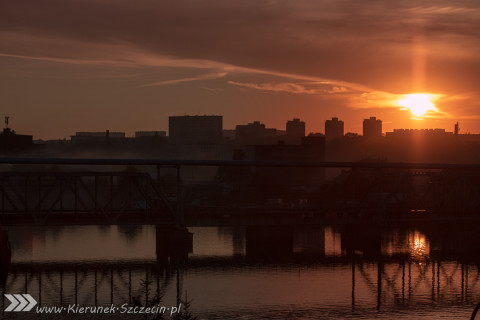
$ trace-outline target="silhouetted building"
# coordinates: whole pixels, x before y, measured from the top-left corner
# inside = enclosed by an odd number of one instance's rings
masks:
[[[453,132],[446,132],[445,129],[436,129],[394,129],[393,132],[386,132],[386,138],[402,138],[425,137],[431,137],[440,138],[454,135]]]
[[[16,134],[14,131],[7,127],[8,128],[4,128],[3,133],[0,134],[0,151],[7,152],[14,152],[23,151],[33,147],[34,146],[33,141],[33,137],[30,135],[24,135]]]
[[[456,122],[456,123],[454,127],[454,134],[457,135],[458,135],[460,130],[459,126],[459,122]]]
[[[301,145],[287,145],[281,142],[275,145],[258,145],[254,146],[255,160],[264,161],[293,161],[316,162],[322,162],[325,158],[325,138],[322,136],[308,136],[301,138]],[[257,168],[258,173],[265,175],[265,179],[270,182],[274,181],[280,184],[287,185],[315,185],[321,183],[324,177],[324,172],[323,168]]]
[[[2,133],[0,133],[0,153],[15,153],[32,150],[33,148],[44,147],[44,145],[38,145],[33,144],[33,136],[29,135],[21,135],[17,134],[12,130],[8,127],[9,123],[9,116],[5,116],[5,127]]]
[[[294,120],[287,121],[286,128],[286,141],[296,143],[300,144],[301,138],[305,137],[305,122],[301,121],[297,118],[292,119]]]
[[[276,139],[277,135],[277,130],[273,128],[266,128],[265,124],[259,122],[259,121],[255,121],[246,125],[237,125],[235,130],[237,142],[241,144],[251,144],[249,145],[258,144],[263,144],[274,143]]]
[[[216,144],[221,142],[223,137],[223,117],[214,115],[204,115],[202,116],[173,116],[169,117],[169,138],[171,142],[178,144]]]
[[[127,139],[132,146],[127,147],[131,150],[135,150],[135,152],[138,152],[150,154],[157,152],[160,152],[167,142],[166,133],[165,131],[136,131],[134,138]],[[165,149],[163,149],[163,154],[165,154]]]
[[[125,139],[125,132],[111,132],[107,130],[103,132],[76,132],[75,136],[71,136],[71,139],[72,143],[100,142],[105,141],[106,141],[110,139]]]
[[[377,138],[382,137],[382,121],[378,119],[375,118],[377,117],[371,117],[368,119],[364,119],[363,122],[363,136],[366,138]]]
[[[287,145],[281,142],[274,145],[260,145],[254,146],[255,150],[255,160],[266,161],[324,161],[325,142],[325,138],[323,137],[312,136],[302,137],[301,145]]]
[[[418,162],[439,162],[439,163],[463,161],[474,154],[473,150],[463,143],[461,138],[455,138],[454,132],[446,132],[445,129],[440,129],[395,129],[391,132],[385,133],[385,151],[389,159],[397,159],[401,161]]]
[[[234,140],[235,138],[236,133],[235,129],[224,129],[223,132],[223,137],[229,139]]]
[[[154,137],[161,137],[165,138],[166,136],[166,132],[164,131],[136,131],[135,134],[135,138]]]
[[[312,148],[313,153],[309,158],[304,160],[305,161],[323,161],[325,153],[324,154],[325,148],[325,137],[320,135],[313,134],[309,134],[307,137],[303,137],[302,140],[302,146],[310,148]]]
[[[344,135],[344,122],[340,120],[340,122],[337,117],[332,117],[332,119],[330,120],[326,120],[325,123],[325,136],[327,140],[330,140],[343,137]]]

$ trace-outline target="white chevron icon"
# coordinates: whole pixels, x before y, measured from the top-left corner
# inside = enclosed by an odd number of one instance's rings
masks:
[[[7,294],[3,295],[12,303],[5,309],[5,312],[9,312],[14,311],[14,312],[25,311],[30,311],[37,303],[37,301],[29,294]]]

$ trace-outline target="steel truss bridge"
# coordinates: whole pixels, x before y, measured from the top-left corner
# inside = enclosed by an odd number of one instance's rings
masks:
[[[118,223],[129,224],[144,220],[159,224],[166,224],[175,222],[175,212],[156,182],[147,173],[111,172],[2,172],[0,176],[0,224],[46,224],[50,223],[59,224],[114,224]]]
[[[281,220],[282,225],[298,223],[298,216],[292,215],[292,211],[299,212],[303,223],[327,223],[340,218],[360,221],[370,219],[399,221],[428,216],[429,220],[480,220],[480,165],[367,162],[295,162],[261,161],[171,160],[145,159],[68,159],[0,158],[0,165],[22,165],[31,171],[11,170],[0,172],[0,223],[4,225],[19,224],[128,224],[136,223],[194,225],[252,224],[257,219],[263,224],[274,224]],[[298,168],[349,169],[343,180],[330,185],[320,204],[307,209],[275,208],[260,207],[254,208],[234,208],[227,206],[213,207],[209,206],[189,208],[183,203],[181,167],[232,167],[278,168],[280,173],[283,168]],[[174,186],[174,197],[166,192],[166,186],[162,184],[160,171],[164,168],[173,168],[177,171]],[[149,173],[126,169],[120,172],[109,171],[112,166],[147,166],[155,168],[158,175],[154,178]],[[31,170],[37,165],[54,165],[63,171]],[[226,212],[230,213],[230,222],[220,219]],[[69,171],[70,167],[84,167],[81,171]],[[103,170],[92,171],[92,166]],[[327,182],[319,180],[319,185]],[[198,213],[206,213],[202,218]]]

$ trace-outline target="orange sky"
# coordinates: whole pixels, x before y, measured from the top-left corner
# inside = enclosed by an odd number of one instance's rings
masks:
[[[335,115],[345,121],[346,131],[361,132],[362,119],[375,115],[384,121],[384,132],[397,128],[445,128],[452,132],[455,121],[460,121],[461,132],[480,132],[479,72],[480,10],[476,1],[403,1],[399,3],[372,0],[266,1],[171,1],[79,0],[66,2],[59,0],[24,0],[0,2],[0,116],[10,115],[12,127],[19,132],[32,134],[37,138],[61,138],[70,136],[76,131],[125,131],[130,135],[137,130],[167,130],[168,116],[190,114],[219,114],[224,116],[224,128],[258,120],[283,130],[288,119],[299,117],[307,123],[307,132],[323,131],[324,121]],[[436,102],[438,112],[430,112],[428,117],[414,120],[411,113],[393,102],[402,95],[415,92],[425,92],[441,95]]]

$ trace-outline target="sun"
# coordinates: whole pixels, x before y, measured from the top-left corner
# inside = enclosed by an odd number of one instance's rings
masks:
[[[397,104],[401,106],[410,110],[413,115],[417,116],[421,116],[425,115],[429,111],[438,111],[435,106],[433,100],[435,100],[435,95],[431,94],[419,93],[415,93],[413,94],[407,94],[401,99],[397,101]]]

